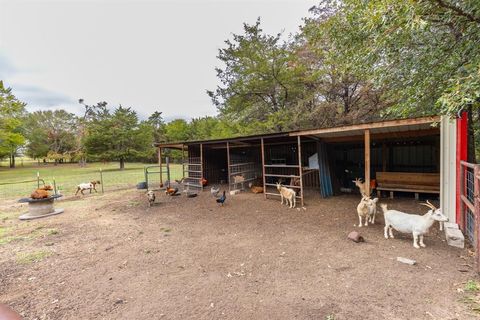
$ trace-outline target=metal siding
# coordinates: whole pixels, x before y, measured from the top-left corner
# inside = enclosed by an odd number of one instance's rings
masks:
[[[456,124],[455,120],[452,120],[447,117],[442,117],[441,124],[441,148],[440,153],[441,157],[440,164],[441,180],[440,203],[443,213],[450,219],[451,223],[456,221],[456,141]]]

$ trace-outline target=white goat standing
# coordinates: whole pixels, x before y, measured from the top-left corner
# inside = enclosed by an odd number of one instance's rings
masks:
[[[384,235],[386,239],[390,238],[394,238],[392,228],[403,233],[412,233],[413,237],[413,246],[418,249],[426,246],[423,241],[424,236],[435,221],[444,222],[448,221],[448,218],[442,214],[441,209],[437,208],[428,201],[424,204],[431,209],[426,214],[422,216],[411,214],[409,214],[395,210],[388,210],[386,204],[380,204],[384,213],[385,221]]]
[[[369,199],[369,221],[371,224],[375,224],[375,219],[377,211],[377,204],[379,199],[377,198],[373,198],[375,199]]]
[[[363,196],[360,202],[357,206],[357,211],[359,219],[359,227],[362,227],[362,218],[366,219],[365,220],[364,226],[368,226],[369,222],[373,224],[374,224],[376,212],[376,203],[378,202],[378,198],[373,199],[373,201],[370,197],[366,196]]]
[[[277,184],[277,189],[280,193],[281,197],[281,203],[282,205],[285,197],[285,199],[286,205],[290,207],[291,208],[295,208],[296,204],[296,193],[293,189],[287,188],[283,186],[279,183],[277,181],[276,186]]]

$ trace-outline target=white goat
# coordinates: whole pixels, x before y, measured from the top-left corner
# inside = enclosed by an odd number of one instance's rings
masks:
[[[156,196],[154,192],[151,190],[147,192],[147,197],[148,199],[150,208],[152,205],[153,207],[153,205],[155,201]]]
[[[374,224],[376,212],[376,203],[378,202],[378,198],[372,199],[371,198],[367,196],[363,196],[360,202],[357,206],[357,211],[359,219],[359,227],[362,227],[362,218],[365,218],[365,221],[364,226],[368,226],[368,222]]]
[[[281,203],[282,205],[285,197],[285,199],[286,205],[290,207],[291,208],[295,208],[296,204],[296,193],[293,189],[287,188],[283,186],[279,183],[278,182],[276,183],[277,189],[280,193],[281,197]]]
[[[426,214],[422,216],[411,214],[409,214],[394,210],[388,210],[386,204],[380,204],[384,213],[385,221],[384,235],[387,240],[389,237],[394,238],[392,228],[403,233],[412,233],[413,237],[413,246],[418,249],[421,247],[425,247],[423,240],[424,236],[435,221],[444,222],[448,221],[448,218],[442,214],[441,209],[438,209],[428,201],[424,204],[431,209]],[[388,230],[389,236],[387,233]]]
[[[375,224],[375,219],[377,211],[377,206],[376,206],[379,199],[378,198],[374,198],[369,200],[369,221],[371,224]]]

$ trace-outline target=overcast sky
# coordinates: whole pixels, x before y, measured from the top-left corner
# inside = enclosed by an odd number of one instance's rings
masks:
[[[219,65],[215,55],[232,33],[241,33],[243,21],[252,24],[261,16],[263,29],[272,34],[284,31],[286,35],[297,31],[308,11],[317,2],[300,0],[278,1],[269,0],[177,1],[149,0],[142,1],[84,0],[42,1],[0,0],[0,80],[13,89],[16,96],[28,103],[28,110],[63,108],[76,113],[81,111],[77,98],[82,98],[90,104],[106,100],[112,107],[120,104],[134,108],[143,117],[156,110],[162,111],[167,121],[177,117],[189,118],[216,114],[216,109],[205,92],[218,84],[214,68]]]

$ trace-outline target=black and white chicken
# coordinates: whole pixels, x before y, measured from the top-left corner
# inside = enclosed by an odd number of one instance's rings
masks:
[[[223,195],[220,198],[216,199],[216,202],[222,205],[223,207],[225,200],[226,202],[226,193],[227,192],[223,191]]]

